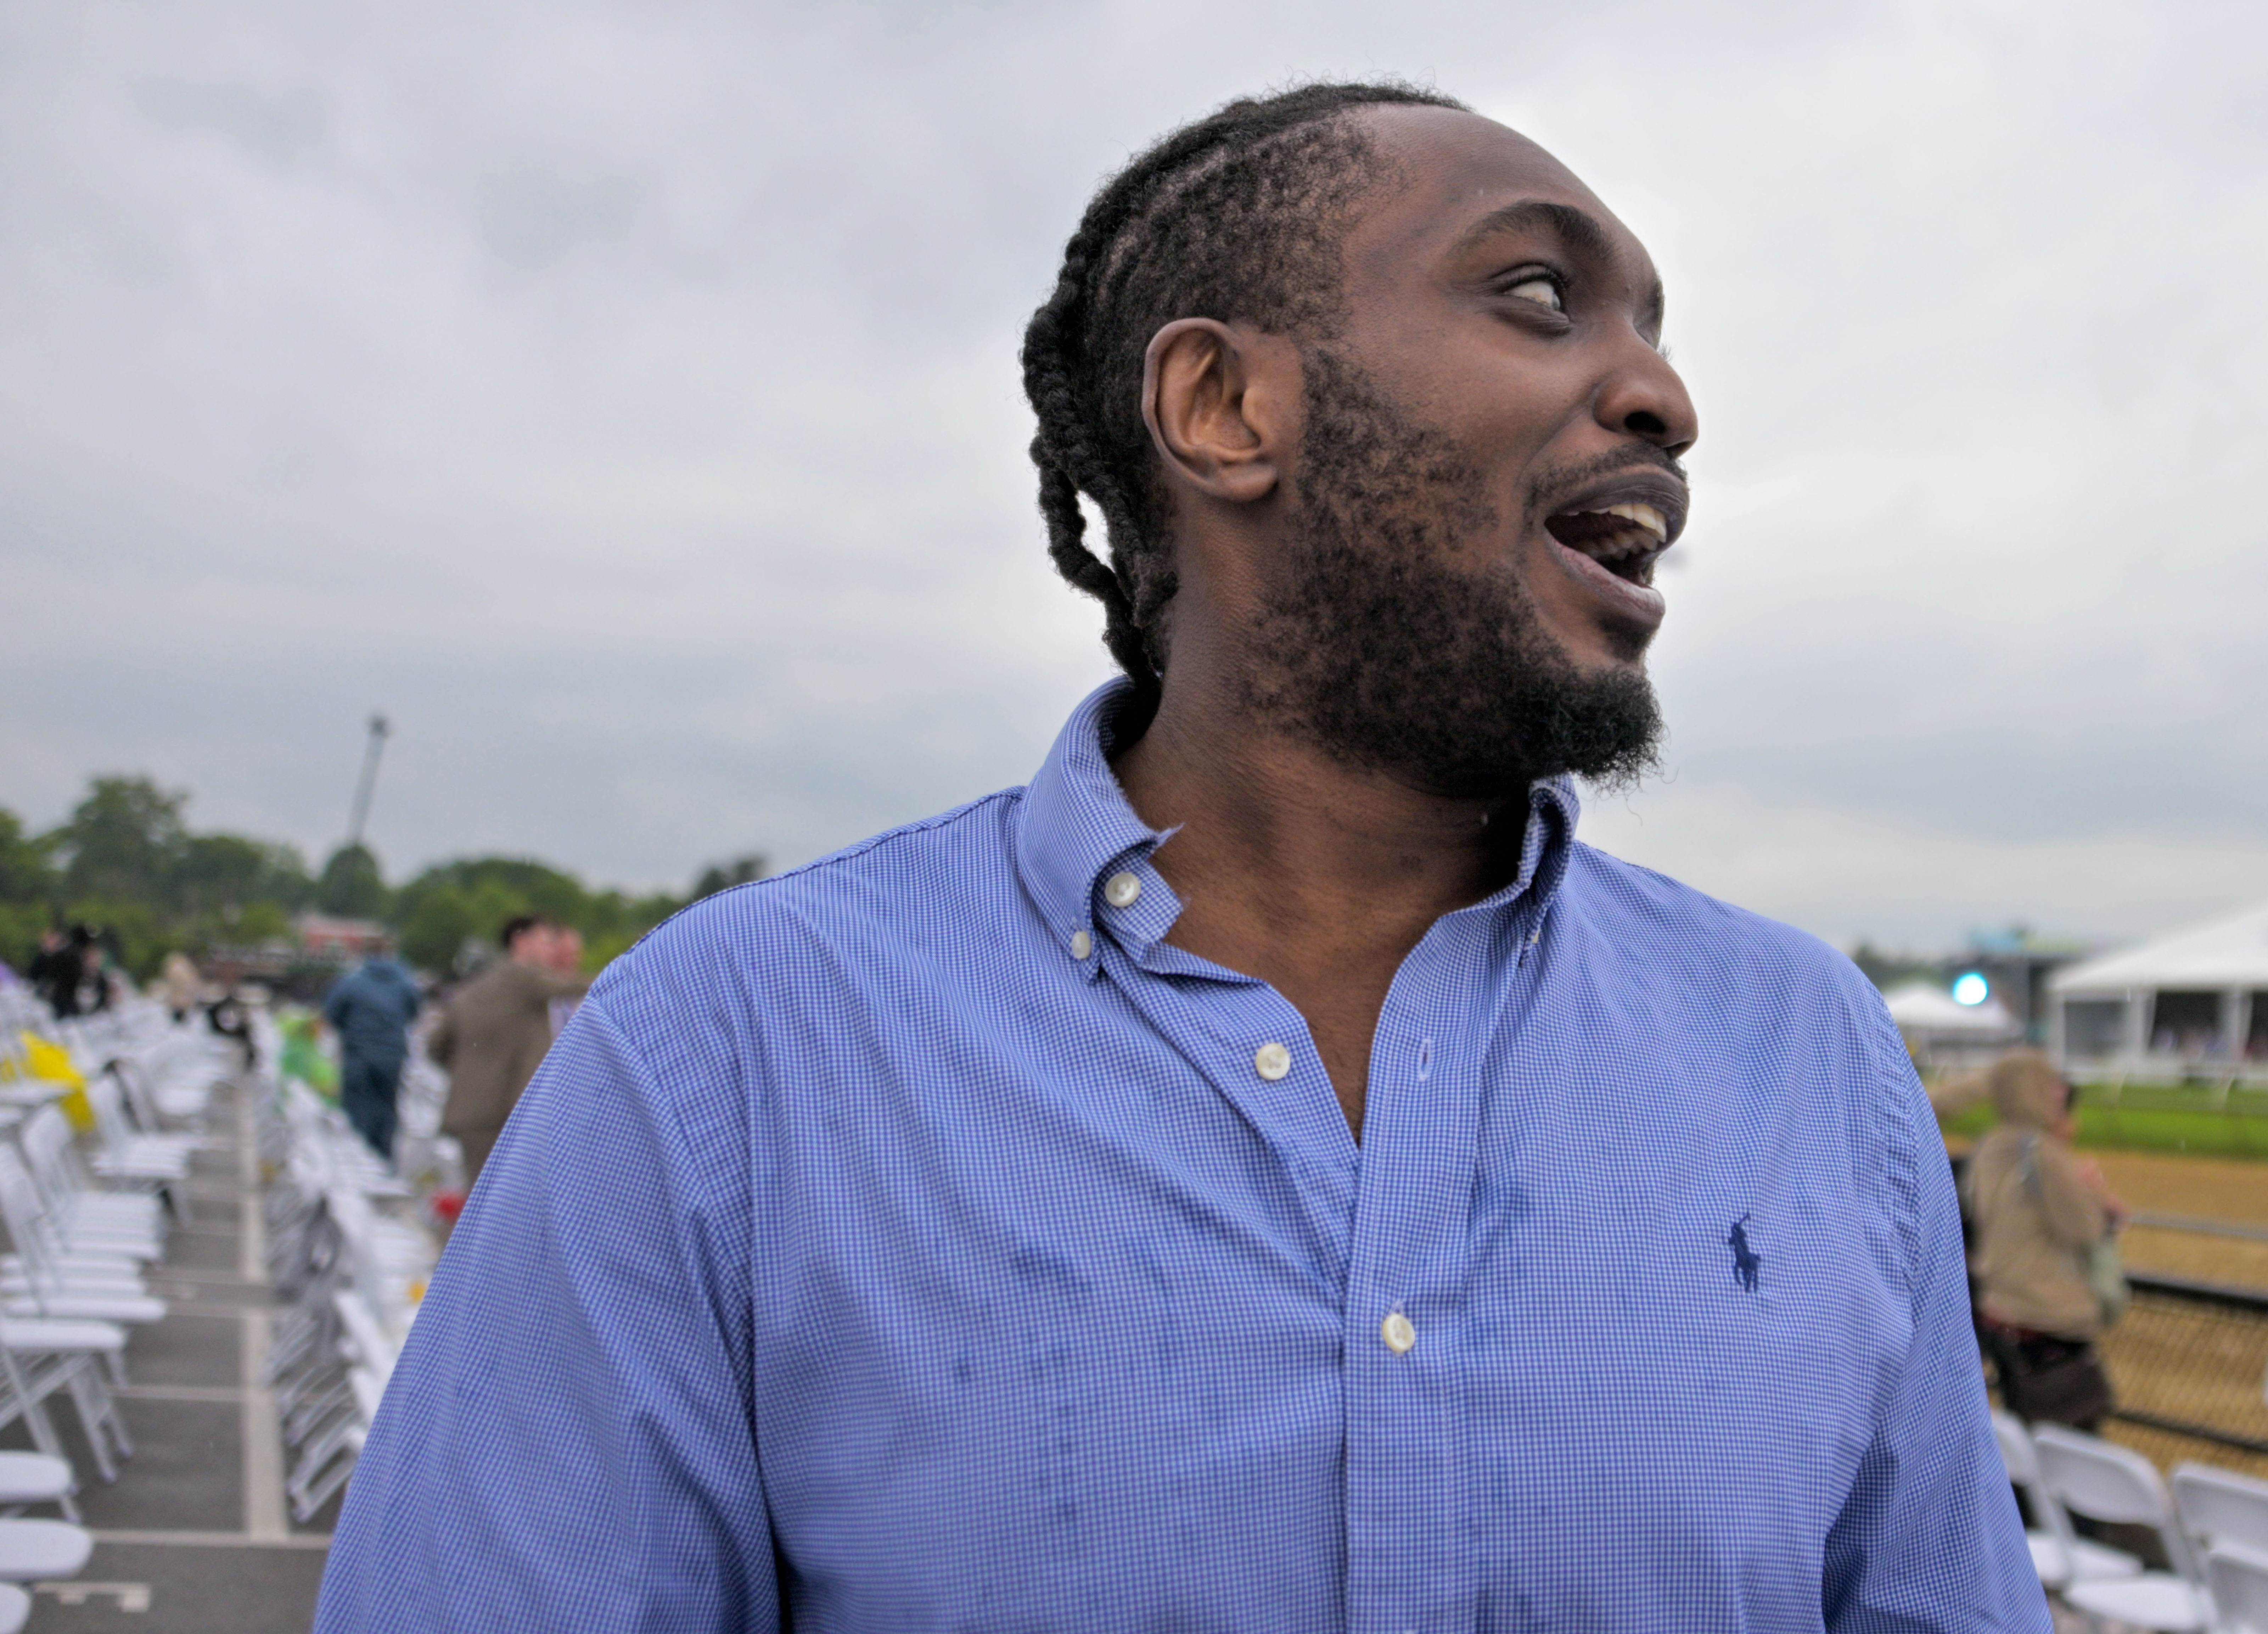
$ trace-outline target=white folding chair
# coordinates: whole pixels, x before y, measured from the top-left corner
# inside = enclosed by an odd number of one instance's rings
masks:
[[[230,1076],[230,1067],[202,1037],[187,1031],[171,1029],[148,1048],[112,1064],[121,1071],[131,1109],[145,1131],[157,1132],[166,1123],[202,1126],[214,1091]]]
[[[2268,1483],[2198,1462],[2186,1462],[2176,1468],[2169,1484],[2184,1531],[2196,1548],[2229,1543],[2257,1551],[2268,1551]]]
[[[30,1594],[12,1584],[0,1583],[0,1634],[19,1634],[28,1618],[32,1603]]]
[[[2014,1416],[1995,1409],[1990,1416],[2010,1483],[2023,1491],[2035,1524],[2025,1534],[2035,1567],[2045,1589],[2059,1590],[2072,1581],[2088,1579],[2131,1577],[2141,1572],[2141,1563],[2131,1555],[2074,1535],[2063,1506],[2049,1490],[2041,1476],[2030,1433]]]
[[[63,1446],[40,1401],[34,1398],[24,1372],[12,1353],[0,1346],[0,1428],[22,1418],[38,1452],[0,1454],[0,1506],[13,1508],[33,1503],[55,1502],[66,1518],[75,1521],[80,1519],[75,1498],[77,1485],[75,1472],[63,1454]]]
[[[114,1459],[132,1456],[132,1443],[103,1380],[102,1365],[122,1382],[125,1336],[117,1325],[98,1321],[26,1320],[0,1316],[0,1350],[5,1352],[11,1382],[27,1406],[35,1408],[60,1389],[67,1391],[77,1412],[99,1472],[106,1483],[116,1479]],[[44,1419],[27,1413],[36,1442],[45,1453],[60,1453],[50,1429],[41,1435]]]
[[[99,1178],[162,1195],[177,1219],[186,1224],[189,1217],[186,1186],[194,1143],[181,1144],[186,1137],[141,1134],[129,1128],[117,1076],[106,1071],[89,1082],[85,1095],[93,1112],[101,1146],[89,1160],[89,1167]]]
[[[70,1502],[76,1482],[70,1465],[62,1458],[35,1452],[0,1451],[0,1508],[13,1512],[29,1505],[52,1503],[62,1506]]]
[[[2205,1552],[2205,1571],[2224,1634],[2268,1634],[2268,1554],[2238,1545],[2216,1545]]]
[[[2060,1592],[2065,1602],[2097,1623],[2105,1618],[2141,1629],[2175,1634],[2212,1629],[2214,1616],[2198,1570],[2164,1483],[2148,1461],[2124,1448],[2061,1425],[2042,1424],[2032,1432],[2042,1478],[2051,1494],[2069,1512],[2103,1522],[2142,1527],[2156,1532],[2175,1571],[2146,1571],[2124,1578],[2081,1579],[2069,1582]]]
[[[161,1203],[144,1193],[101,1191],[92,1185],[78,1162],[68,1122],[51,1106],[31,1115],[21,1128],[18,1145],[55,1227],[60,1247],[64,1252],[127,1255],[147,1260],[161,1257],[165,1224]]]
[[[161,1321],[168,1311],[165,1302],[112,1281],[74,1285],[42,1256],[41,1201],[27,1171],[13,1151],[0,1145],[0,1215],[18,1248],[25,1289],[21,1293],[0,1294],[0,1314],[13,1317],[142,1323]]]
[[[0,1581],[29,1582],[72,1578],[83,1569],[93,1546],[93,1538],[85,1528],[63,1520],[0,1519]]]

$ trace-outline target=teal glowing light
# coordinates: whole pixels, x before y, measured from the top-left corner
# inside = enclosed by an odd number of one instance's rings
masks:
[[[1972,971],[1961,975],[1952,984],[1951,995],[1957,1003],[1970,1007],[1983,1004],[1990,995],[1990,988],[1987,980],[1982,974]]]

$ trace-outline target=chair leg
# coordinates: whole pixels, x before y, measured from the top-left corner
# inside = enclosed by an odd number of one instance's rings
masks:
[[[98,1472],[105,1483],[114,1483],[117,1472],[105,1434],[104,1416],[100,1402],[93,1397],[99,1386],[88,1371],[82,1367],[73,1371],[68,1387],[96,1462]]]
[[[68,1464],[69,1460],[60,1438],[41,1403],[27,1397],[19,1396],[20,1411],[36,1450],[45,1455],[55,1458]],[[77,1484],[75,1471],[72,1487],[65,1491],[57,1501],[66,1520],[77,1523],[81,1517],[75,1496]]]

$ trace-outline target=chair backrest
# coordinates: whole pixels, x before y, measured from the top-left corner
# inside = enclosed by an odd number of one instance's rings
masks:
[[[2268,1552],[2268,1483],[2210,1466],[2191,1462],[2178,1466],[2169,1481],[2173,1498],[2186,1533],[2199,1543],[2232,1544]]]
[[[129,1056],[121,1056],[110,1062],[108,1070],[118,1080],[123,1089],[127,1108],[135,1123],[144,1131],[155,1131],[161,1127],[150,1080],[150,1068],[145,1060]]]
[[[1990,1410],[1992,1426],[2010,1483],[2023,1491],[2030,1514],[2032,1529],[2052,1538],[2062,1553],[2064,1571],[2070,1571],[2072,1532],[2066,1513],[2043,1477],[2030,1432],[2013,1415],[1996,1409]]]
[[[114,1156],[123,1156],[129,1134],[124,1125],[122,1091],[114,1073],[105,1071],[90,1078],[85,1092],[86,1099],[92,1111],[99,1134]]]
[[[2235,1546],[2217,1546],[2208,1550],[2205,1558],[2207,1582],[2220,1619],[2220,1627],[2229,1634],[2268,1634],[2268,1554]]]
[[[2175,1519],[2170,1499],[2157,1470],[2138,1454],[2062,1425],[2041,1424],[2032,1433],[2043,1481],[2067,1509],[2096,1520],[2167,1528]]]
[[[19,1138],[26,1163],[50,1210],[68,1210],[85,1188],[72,1164],[72,1133],[64,1115],[51,1103],[33,1113],[23,1126]]]
[[[2007,1412],[1994,1408],[1989,1414],[2008,1480],[2015,1486],[2029,1490],[2039,1487],[2042,1482],[2029,1432],[2021,1422]]]
[[[15,1151],[0,1145],[0,1213],[28,1271],[41,1273],[48,1262],[48,1247],[42,1229],[44,1210],[35,1185]]]

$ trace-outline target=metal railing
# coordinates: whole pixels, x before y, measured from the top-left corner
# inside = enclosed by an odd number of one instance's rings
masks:
[[[2133,1299],[2126,1314],[2102,1342],[2102,1349],[2117,1393],[2117,1420],[2262,1458],[2268,1454],[2268,1293],[2154,1273],[2130,1272]]]

